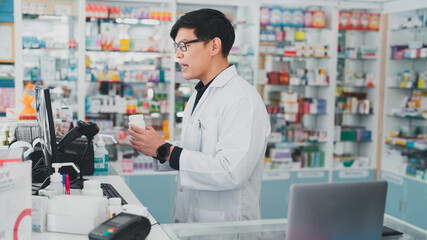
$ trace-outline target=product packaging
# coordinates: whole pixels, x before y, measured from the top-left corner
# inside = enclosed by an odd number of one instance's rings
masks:
[[[304,27],[313,27],[313,13],[310,11],[305,11],[304,14]]]
[[[324,28],[325,26],[325,12],[323,11],[313,11],[313,27],[316,28]]]

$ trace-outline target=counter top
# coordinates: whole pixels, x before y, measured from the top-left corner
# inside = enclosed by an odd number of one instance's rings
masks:
[[[252,239],[261,240],[285,239],[285,235],[287,226],[287,219],[267,219],[265,220],[243,221],[231,222],[199,223],[164,224],[162,226],[164,230],[169,236],[171,240],[188,239],[186,238],[196,237],[202,239],[220,239],[225,240],[244,239],[248,240]],[[383,237],[382,239],[389,240],[412,240],[427,239],[427,231],[416,227],[406,223],[388,215],[385,215],[384,220],[384,225],[404,233],[403,235]]]
[[[137,198],[129,188],[120,176],[116,175],[109,175],[107,176],[89,176],[84,178],[100,180],[103,183],[108,183],[112,184],[122,197],[131,205],[143,206],[141,202]],[[67,234],[50,232],[38,233],[32,232],[32,239],[41,240],[59,240],[57,239],[66,240],[85,240],[89,239],[87,235]],[[148,214],[148,218],[153,225],[149,235],[146,239],[149,240],[168,240],[170,239],[166,233],[165,233],[160,225],[156,224],[157,222],[149,212]]]

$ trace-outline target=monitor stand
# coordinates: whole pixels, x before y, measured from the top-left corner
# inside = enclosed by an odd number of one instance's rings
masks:
[[[83,162],[89,149],[90,149],[93,144],[93,137],[87,137],[87,145],[85,149],[84,153],[81,159],[79,164],[80,170],[79,178],[74,181],[73,184],[70,185],[70,188],[75,189],[83,189],[84,181],[88,180],[86,179],[84,179],[83,176],[82,165],[83,167]]]

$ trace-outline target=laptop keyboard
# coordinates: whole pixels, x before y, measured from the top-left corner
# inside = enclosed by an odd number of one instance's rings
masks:
[[[122,202],[122,205],[128,204],[127,203],[124,199],[111,184],[105,183],[101,183],[101,188],[103,191],[104,197],[105,195],[108,199],[111,198],[121,198]]]

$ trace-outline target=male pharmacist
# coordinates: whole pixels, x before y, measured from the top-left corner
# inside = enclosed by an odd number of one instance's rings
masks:
[[[160,169],[178,170],[178,176],[174,222],[204,222],[250,220],[260,219],[260,194],[264,156],[270,130],[270,124],[264,103],[254,87],[238,75],[235,66],[229,65],[227,57],[235,39],[234,29],[223,13],[212,9],[201,9],[186,14],[179,19],[171,29],[170,35],[173,40],[183,75],[185,80],[196,79],[201,81],[195,86],[196,90],[189,100],[184,112],[181,141],[171,144],[165,142],[150,125],[143,129],[135,127],[128,131],[132,135],[131,146],[137,150],[165,162]]]

